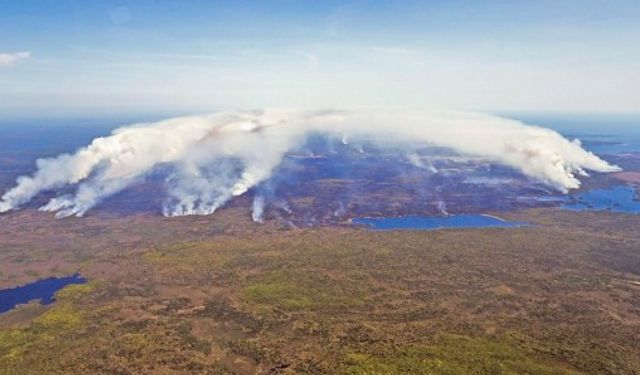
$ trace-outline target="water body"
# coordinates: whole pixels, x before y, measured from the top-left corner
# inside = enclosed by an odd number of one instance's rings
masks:
[[[640,201],[634,200],[635,196],[635,189],[631,186],[615,186],[615,187],[604,189],[595,189],[571,196],[567,202],[561,206],[563,209],[581,211],[593,210],[596,211],[606,211],[630,213],[636,214],[640,213]]]
[[[70,276],[58,278],[53,277],[39,280],[35,282],[22,286],[0,290],[0,313],[8,311],[14,308],[19,304],[24,304],[34,300],[38,300],[45,305],[53,302],[55,293],[64,287],[71,284],[82,284],[88,281],[82,277],[78,273]]]
[[[578,138],[585,148],[599,155],[640,152],[640,114],[623,114],[569,113],[563,114],[557,113],[553,114],[535,113],[508,113],[504,116],[524,121],[529,124],[539,125],[553,129],[571,139]]]
[[[627,136],[613,135],[578,135],[573,138],[579,138],[585,148],[599,155],[614,154],[633,153],[640,152],[640,137],[632,135]]]
[[[353,223],[366,225],[375,230],[432,230],[450,228],[476,228],[499,227],[518,227],[527,225],[526,223],[518,222],[511,222],[489,215],[467,214],[444,216],[417,216],[395,217],[367,218],[356,218],[352,220]]]

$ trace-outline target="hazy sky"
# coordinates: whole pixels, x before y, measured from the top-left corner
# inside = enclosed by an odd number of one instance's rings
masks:
[[[274,1],[128,1],[0,0],[0,114],[62,114],[208,111],[226,108],[392,106],[437,107],[491,111],[539,110],[582,111],[638,111],[640,107],[640,1],[541,0],[531,1]]]

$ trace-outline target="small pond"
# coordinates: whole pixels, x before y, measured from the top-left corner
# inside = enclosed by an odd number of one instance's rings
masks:
[[[43,304],[49,304],[53,302],[55,293],[69,284],[80,284],[88,282],[79,274],[75,274],[70,276],[57,278],[54,277],[38,280],[32,283],[16,287],[4,289],[0,289],[0,313],[8,311],[14,308],[19,304],[24,304],[34,300],[39,300]]]

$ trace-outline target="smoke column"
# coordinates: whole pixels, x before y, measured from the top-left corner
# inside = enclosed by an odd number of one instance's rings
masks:
[[[259,222],[259,223],[263,222],[263,216],[265,203],[265,199],[263,195],[259,194],[256,194],[253,201],[252,206],[252,220],[255,222]]]
[[[142,179],[157,166],[170,166],[174,172],[167,180],[168,196],[163,207],[165,216],[211,214],[231,198],[240,195],[269,178],[287,152],[302,144],[310,133],[324,133],[343,140],[362,139],[399,150],[411,150],[414,145],[432,145],[449,148],[463,155],[479,156],[494,162],[512,167],[563,192],[579,187],[578,175],[587,176],[587,171],[610,172],[620,170],[580,147],[579,141],[569,141],[555,131],[485,114],[441,111],[437,112],[384,110],[341,111],[335,110],[313,111],[270,110],[223,112],[207,116],[175,118],[154,123],[136,124],[115,130],[111,135],[94,139],[90,144],[72,153],[37,161],[37,170],[32,176],[19,176],[14,187],[5,193],[0,200],[0,212],[14,211],[41,192],[69,186],[75,187],[75,194],[57,196],[39,209],[56,213],[56,217],[81,216],[103,199],[124,189],[133,182]],[[260,220],[264,203],[262,197],[254,203],[254,220]]]

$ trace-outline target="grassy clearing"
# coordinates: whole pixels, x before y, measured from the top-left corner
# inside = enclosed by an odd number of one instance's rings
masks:
[[[509,342],[504,342],[458,335],[440,335],[433,345],[423,345],[407,346],[384,351],[375,354],[355,352],[345,354],[343,372],[349,374],[450,374],[500,374],[519,375],[523,374],[540,375],[562,375],[579,374],[560,365],[541,361],[524,352]]]
[[[314,273],[288,272],[272,272],[261,276],[256,280],[249,282],[242,290],[242,297],[244,301],[249,303],[271,305],[288,311],[301,310],[336,310],[360,307],[371,301],[364,288],[348,281],[333,279],[325,275]]]

